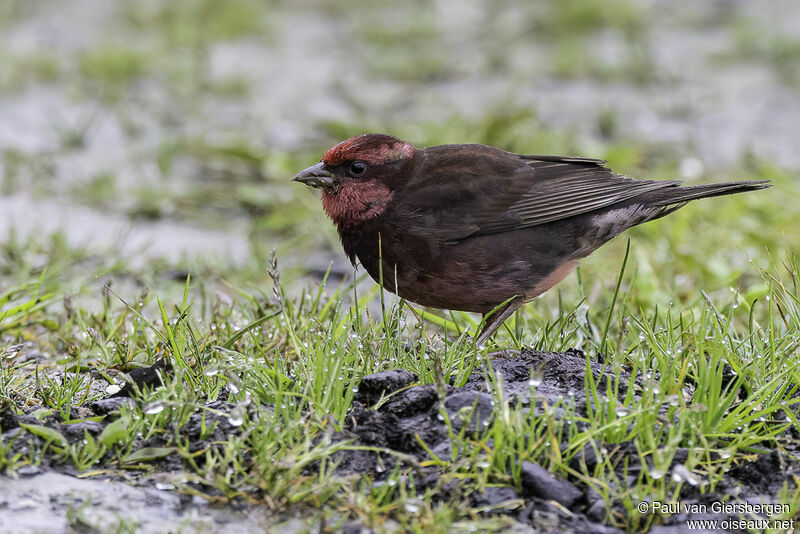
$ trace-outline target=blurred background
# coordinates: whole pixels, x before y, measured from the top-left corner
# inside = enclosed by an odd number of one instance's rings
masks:
[[[266,279],[265,259],[274,248],[290,281],[320,276],[332,261],[335,276],[352,273],[314,192],[289,181],[296,172],[317,161],[329,146],[359,132],[385,132],[422,146],[452,142],[481,142],[524,153],[547,153],[606,158],[614,170],[639,178],[680,178],[693,183],[724,179],[771,178],[778,186],[766,192],[698,203],[663,221],[634,230],[634,254],[642,278],[652,274],[650,298],[669,298],[698,286],[714,288],[740,283],[750,258],[763,263],[799,246],[800,198],[796,179],[800,165],[800,10],[796,1],[554,0],[424,0],[399,2],[239,0],[0,1],[0,265],[3,283],[36,271],[72,271],[77,289],[99,275],[133,273],[137,279],[178,279],[188,271],[258,282]],[[600,274],[616,272],[625,243],[619,239],[587,263]],[[594,277],[613,285],[614,275]]]

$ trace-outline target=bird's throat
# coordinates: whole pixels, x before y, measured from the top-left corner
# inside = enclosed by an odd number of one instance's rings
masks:
[[[387,186],[377,181],[353,182],[344,184],[336,190],[330,191],[323,191],[322,196],[323,209],[336,225],[343,226],[353,226],[367,221],[382,214],[394,195]]]

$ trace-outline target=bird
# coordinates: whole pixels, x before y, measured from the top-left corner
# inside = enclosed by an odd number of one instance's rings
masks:
[[[474,338],[477,345],[483,345],[500,325],[523,304],[539,296],[565,278],[581,260],[628,228],[663,217],[696,199],[770,188],[769,180],[741,181],[684,186],[677,180],[645,180],[629,178],[610,171],[604,160],[579,157],[517,154],[483,144],[450,144],[420,148],[390,135],[370,133],[349,138],[330,148],[319,162],[298,173],[292,180],[320,190],[323,210],[336,226],[343,249],[355,267],[358,261],[376,282],[404,299],[425,307],[483,313],[483,327]]]

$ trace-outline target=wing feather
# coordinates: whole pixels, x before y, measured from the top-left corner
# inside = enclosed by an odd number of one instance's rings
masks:
[[[406,201],[403,210],[411,224],[409,230],[426,233],[445,242],[457,241],[473,235],[495,234],[548,223],[605,208],[655,190],[674,187],[681,182],[636,180],[615,174],[605,166],[605,160],[552,156],[518,155],[482,145],[445,145],[426,149],[419,173],[405,185],[411,194],[398,195]]]

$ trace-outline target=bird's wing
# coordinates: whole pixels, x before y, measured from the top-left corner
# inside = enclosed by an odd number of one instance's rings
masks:
[[[479,233],[484,234],[501,232],[543,224],[590,212],[617,204],[649,192],[679,185],[680,181],[658,181],[630,179],[613,173],[602,160],[532,156],[522,156],[526,166],[534,170],[534,178],[528,191],[502,212],[493,217],[481,221]]]
[[[470,236],[505,232],[547,223],[604,208],[654,190],[677,185],[677,181],[651,181],[630,179],[612,173],[602,160],[570,157],[519,155],[480,145],[430,147],[419,171],[405,186],[408,192],[401,197],[408,199],[406,207],[412,231],[425,232],[444,241],[454,242]]]

